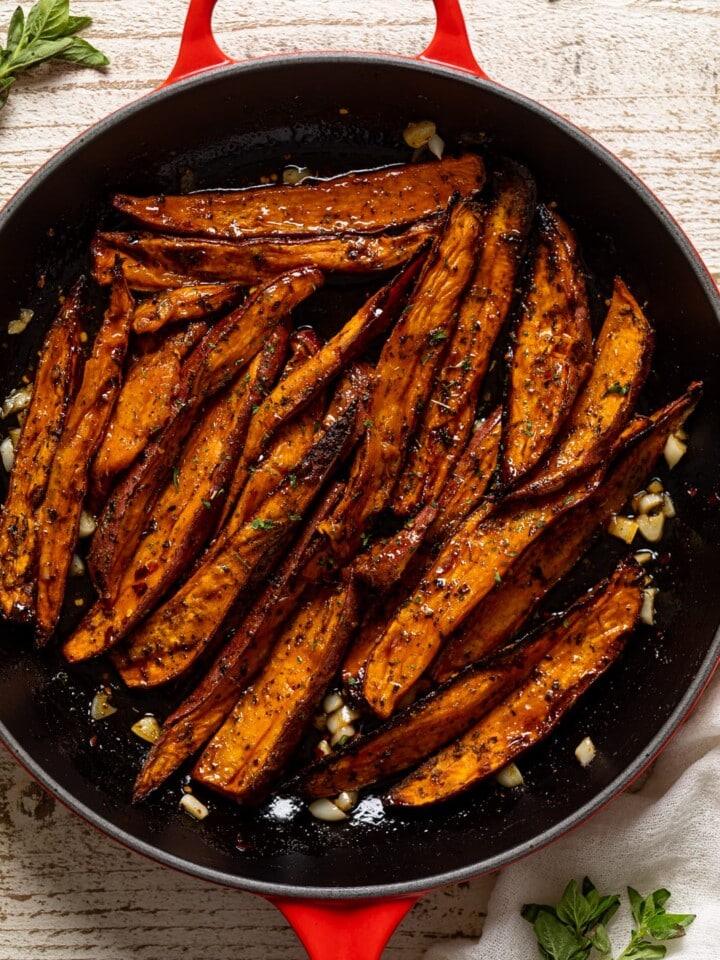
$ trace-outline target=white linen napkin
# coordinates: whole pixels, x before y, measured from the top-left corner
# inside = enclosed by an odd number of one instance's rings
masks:
[[[530,960],[539,956],[533,927],[519,915],[522,904],[529,902],[557,904],[568,881],[589,876],[601,893],[619,893],[623,904],[609,926],[616,957],[627,944],[632,923],[626,893],[628,884],[645,896],[661,887],[669,889],[672,896],[665,909],[669,912],[698,914],[685,938],[668,942],[668,956],[700,960],[720,959],[720,675],[719,671],[688,720],[660,755],[639,792],[626,792],[579,828],[548,847],[501,871],[489,900],[487,920],[480,941],[434,945],[426,954],[426,960]]]

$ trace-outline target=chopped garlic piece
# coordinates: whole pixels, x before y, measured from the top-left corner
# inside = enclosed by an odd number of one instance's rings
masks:
[[[6,437],[0,444],[0,458],[4,468],[7,473],[11,472],[14,462],[14,449],[11,437]]]
[[[79,524],[78,533],[79,538],[86,538],[92,535],[95,531],[97,527],[97,522],[89,513],[84,510],[81,513]]]
[[[665,518],[662,512],[657,514],[643,515],[638,516],[637,521],[637,526],[641,534],[647,541],[655,543],[661,539],[663,534]]]
[[[498,772],[496,776],[496,781],[502,786],[509,788],[513,788],[521,786],[525,783],[522,773],[515,763],[512,762]]]
[[[327,714],[331,714],[333,713],[344,705],[344,701],[341,695],[336,692],[331,692],[323,699],[323,711]]]
[[[141,718],[132,725],[131,730],[138,737],[151,743],[155,743],[158,739],[161,732],[161,728],[157,719],[153,715],[148,715]]]
[[[628,544],[631,544],[638,529],[638,524],[634,519],[618,515],[614,515],[609,522],[607,529],[610,534],[622,540]]]
[[[8,334],[13,335],[22,333],[31,321],[34,315],[34,311],[28,308],[24,308],[19,311],[18,318],[11,321],[8,325]]]
[[[90,716],[93,721],[104,719],[116,713],[117,709],[110,701],[111,692],[104,689],[97,692],[93,698],[90,708]]]
[[[654,587],[648,587],[643,592],[643,602],[640,614],[640,620],[648,626],[653,626],[655,621],[654,612],[655,614],[654,606],[658,588]]]
[[[670,469],[674,468],[687,451],[687,444],[674,433],[668,437],[663,451],[665,459]]]
[[[334,804],[344,812],[348,812],[356,806],[359,796],[357,791],[343,791],[333,800]]]
[[[209,812],[208,808],[196,797],[191,793],[185,793],[179,802],[179,806],[190,816],[197,820],[203,820],[208,816]]]
[[[407,145],[414,149],[418,149],[428,145],[429,141],[436,135],[436,126],[434,122],[426,120],[409,123],[403,133],[403,137]]]
[[[575,755],[577,759],[583,767],[588,766],[596,756],[596,748],[590,736],[586,737],[580,742],[575,750]]]
[[[650,514],[662,507],[664,502],[662,494],[658,493],[651,493],[647,492],[638,498],[637,512],[644,515]]]
[[[353,726],[348,724],[340,727],[333,735],[330,741],[332,748],[338,745],[342,745],[348,740],[355,736],[356,731]]]
[[[314,801],[308,805],[308,809],[311,814],[318,819],[332,822],[347,819],[347,814],[338,806],[332,801],[326,798],[322,798]]]
[[[445,148],[445,143],[439,135],[435,134],[428,139],[427,147],[430,152],[439,159],[441,159]]]
[[[2,404],[1,414],[4,419],[12,413],[18,413],[25,410],[30,404],[32,396],[32,388],[28,386],[16,389],[7,396]]]

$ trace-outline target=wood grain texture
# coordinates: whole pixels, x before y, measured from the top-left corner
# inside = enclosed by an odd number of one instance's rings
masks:
[[[623,159],[653,190],[684,229],[717,279],[720,271],[720,4],[711,0],[463,0],[468,28],[478,60],[494,80],[543,102],[579,125]],[[0,960],[78,960],[84,958],[155,960],[167,956],[197,957],[211,954],[214,960],[294,960],[304,953],[279,913],[259,898],[175,874],[118,847],[59,807],[7,756],[0,756]],[[150,90],[164,78],[175,59],[185,8],[182,0],[73,0],[73,12],[92,15],[95,22],[86,36],[111,56],[111,67],[101,73],[49,65],[19,81],[0,117],[0,206],[49,157],[88,126]],[[349,0],[343,3],[277,0],[241,4],[225,0],[218,5],[214,21],[219,41],[229,54],[240,58],[305,49],[353,49],[416,54],[428,43],[433,29],[431,0]],[[387,960],[416,960],[431,946],[434,960],[457,955],[457,936],[478,940],[492,878],[440,891],[422,900],[400,927],[386,953]],[[8,23],[16,0],[0,0],[0,26]]]

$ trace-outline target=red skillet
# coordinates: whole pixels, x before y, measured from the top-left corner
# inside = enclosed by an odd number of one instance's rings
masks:
[[[418,58],[315,53],[235,64],[216,46],[211,29],[212,0],[192,0],[177,63],[165,87],[114,115],[76,140],[34,176],[0,215],[0,330],[24,306],[49,319],[61,288],[87,264],[87,242],[98,222],[113,223],[107,197],[115,190],[138,192],[177,191],[190,172],[197,188],[250,183],[283,165],[283,155],[328,173],[408,159],[400,132],[410,119],[433,118],[448,144],[479,136],[533,169],[543,199],[556,201],[578,230],[587,263],[596,281],[593,291],[598,314],[614,274],[620,273],[647,307],[657,329],[658,351],[648,401],[656,404],[681,392],[692,378],[706,380],[706,396],[692,423],[691,452],[669,478],[678,511],[658,573],[660,630],[639,632],[622,659],[565,721],[550,742],[534,750],[522,763],[528,787],[518,796],[486,786],[428,813],[385,815],[371,794],[347,824],[325,824],[276,801],[252,816],[211,798],[212,816],[196,825],[178,810],[179,780],[146,805],[131,807],[128,799],[143,751],[129,732],[133,708],[167,714],[173,694],[160,694],[153,700],[118,690],[114,700],[121,709],[100,728],[90,732],[86,708],[107,667],[94,665],[69,673],[55,651],[33,654],[29,634],[7,624],[0,625],[0,736],[19,762],[69,807],[121,843],[186,873],[267,896],[284,912],[315,960],[376,958],[399,920],[424,891],[495,870],[545,845],[580,823],[625,788],[661,749],[693,706],[717,665],[720,580],[719,460],[720,398],[716,373],[720,349],[720,298],[704,267],[677,225],[629,171],[590,138],[539,105],[489,82],[474,60],[456,0],[435,0],[439,23],[432,43]],[[0,350],[0,382],[5,393],[18,382],[44,333],[39,322]],[[348,292],[328,289],[309,320],[332,326]],[[572,756],[575,745],[589,731],[601,750],[597,763],[583,771]],[[593,552],[592,579],[609,570],[613,547]]]

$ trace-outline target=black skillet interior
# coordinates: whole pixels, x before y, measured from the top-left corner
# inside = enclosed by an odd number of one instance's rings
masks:
[[[718,597],[720,590],[720,451],[717,372],[720,338],[718,296],[687,242],[650,194],[602,149],[550,113],[505,90],[443,69],[392,58],[313,56],[237,66],[183,83],[125,109],[83,136],[46,167],[6,209],[0,222],[0,330],[24,307],[35,309],[35,318],[22,336],[4,336],[0,348],[2,396],[19,382],[52,315],[58,294],[87,263],[87,243],[97,223],[112,223],[107,197],[117,188],[137,193],[248,184],[293,162],[327,173],[409,159],[401,134],[409,119],[433,118],[446,142],[488,144],[531,168],[544,201],[555,201],[577,230],[590,272],[598,315],[615,273],[621,273],[656,325],[658,346],[648,397],[657,404],[680,393],[693,378],[705,380],[705,399],[690,425],[691,451],[667,480],[679,510],[657,565],[659,628],[638,630],[620,663],[601,680],[552,738],[522,761],[527,787],[519,793],[487,785],[439,808],[412,815],[383,812],[377,796],[369,795],[346,824],[316,822],[289,798],[279,798],[252,815],[207,796],[212,816],[197,824],[178,810],[180,778],[142,807],[129,805],[130,787],[145,750],[128,729],[138,713],[166,713],[171,694],[149,697],[116,691],[117,714],[99,724],[88,721],[88,704],[100,681],[115,681],[106,663],[69,671],[55,652],[33,654],[27,633],[3,622],[0,626],[0,720],[7,745],[40,780],[81,814],[124,843],[197,875],[258,892],[340,897],[391,894],[420,890],[489,871],[551,840],[605,802],[643,768],[692,704],[718,655]],[[369,283],[350,290],[330,289],[312,310],[328,328],[348,315],[348,304],[371,287]],[[579,568],[575,590],[608,572],[620,549],[610,546]],[[581,769],[572,752],[584,735],[591,734],[600,754],[589,768]],[[72,600],[84,588],[76,586],[69,605],[69,622],[79,614]]]

